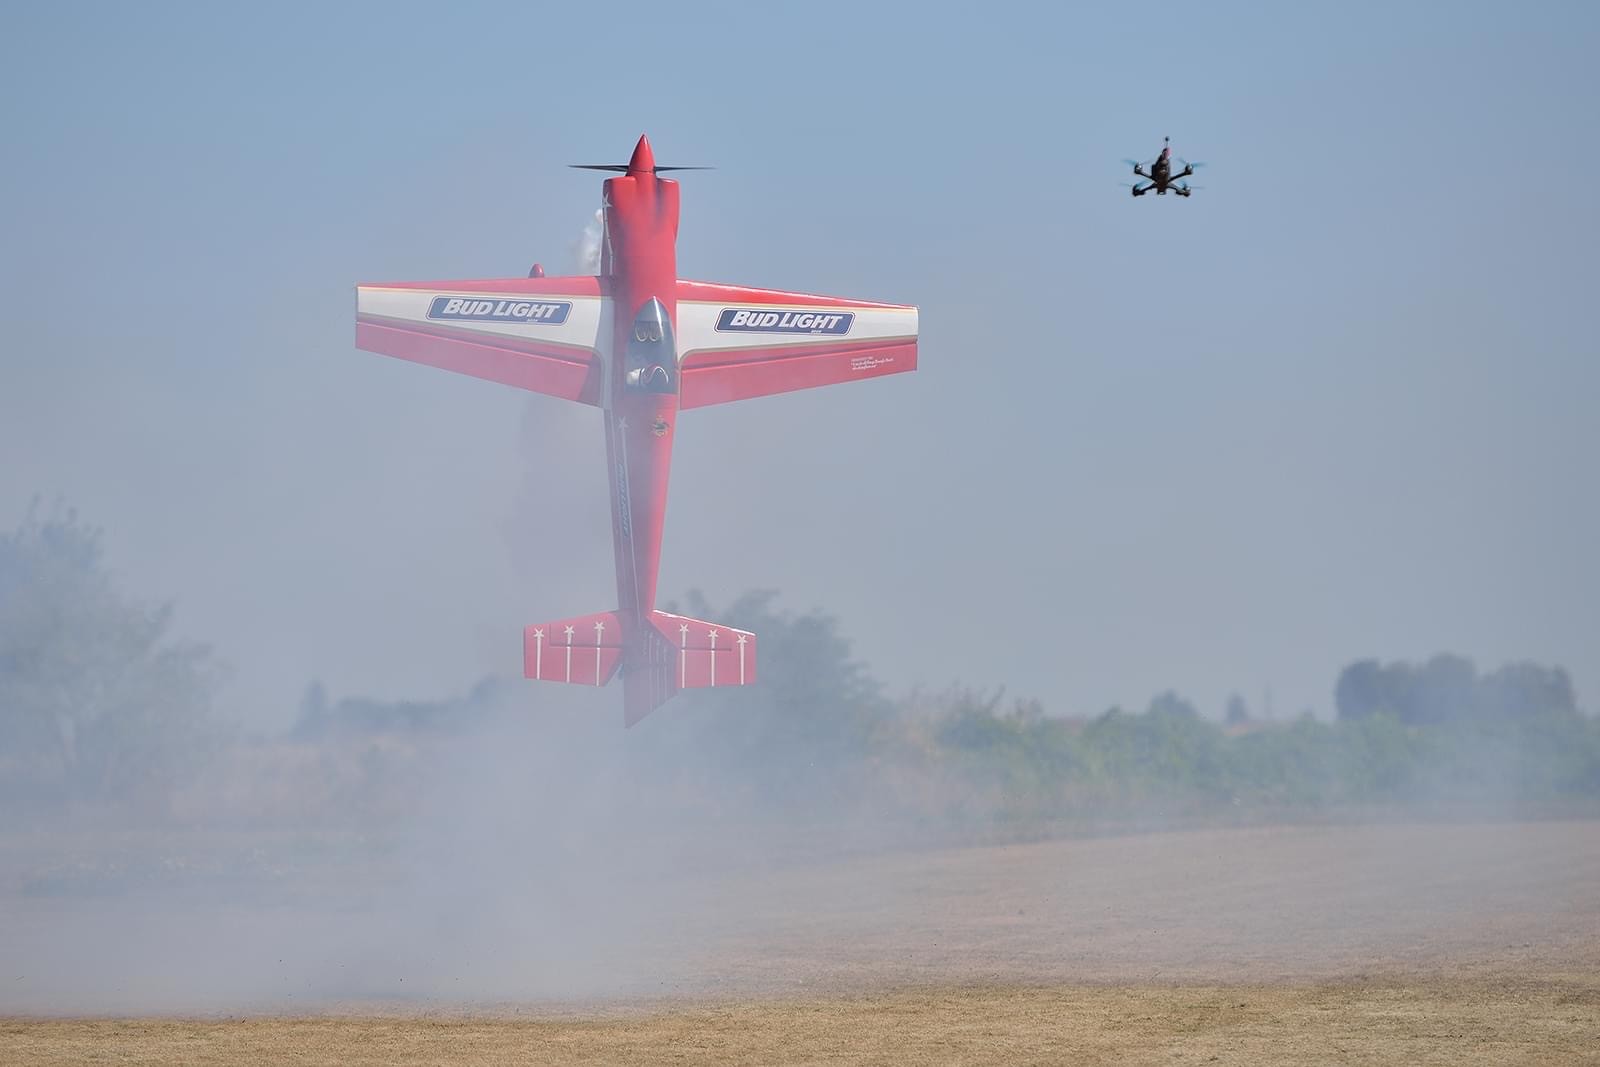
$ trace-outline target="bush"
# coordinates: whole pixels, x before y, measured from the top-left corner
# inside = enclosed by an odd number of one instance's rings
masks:
[[[206,648],[169,639],[170,607],[149,607],[123,596],[105,569],[98,530],[86,526],[70,511],[41,516],[35,506],[16,530],[0,537],[0,790],[10,805],[54,807],[73,802],[116,803],[146,807],[163,805],[171,790],[194,773],[211,738],[209,716],[217,668]]]

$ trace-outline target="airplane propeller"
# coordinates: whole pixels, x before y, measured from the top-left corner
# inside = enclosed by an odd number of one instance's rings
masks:
[[[600,165],[572,164],[568,166],[575,169],[586,169],[600,171],[627,174],[630,168],[628,164]],[[654,166],[651,171],[657,174],[666,172],[696,170],[709,170],[717,168],[710,166]]]

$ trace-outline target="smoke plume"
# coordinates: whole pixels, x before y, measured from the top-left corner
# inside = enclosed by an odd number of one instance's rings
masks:
[[[604,237],[604,217],[602,209],[596,209],[592,218],[585,226],[581,235],[574,244],[573,249],[577,265],[576,270],[579,274],[598,275],[600,268],[602,242]]]

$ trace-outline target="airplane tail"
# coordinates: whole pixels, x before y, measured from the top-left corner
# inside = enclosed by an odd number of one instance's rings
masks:
[[[653,611],[642,621],[631,625],[618,612],[604,612],[525,627],[525,676],[532,679],[598,686],[606,684],[621,670],[624,689],[625,724],[631,727],[682,689],[749,685],[756,681],[756,638],[753,633],[667,612]]]

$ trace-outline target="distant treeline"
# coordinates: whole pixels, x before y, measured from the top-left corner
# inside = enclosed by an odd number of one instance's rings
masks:
[[[680,609],[761,634],[761,685],[683,694],[627,735],[628,779],[690,803],[755,810],[770,804],[827,816],[843,804],[922,826],[978,829],[1119,818],[1250,817],[1424,805],[1517,811],[1554,810],[1600,803],[1600,721],[1579,711],[1568,675],[1559,668],[1517,663],[1483,674],[1461,657],[1441,655],[1423,664],[1360,662],[1346,666],[1335,681],[1336,721],[1254,722],[1236,699],[1223,722],[1208,720],[1176,693],[1161,693],[1141,713],[1114,709],[1092,716],[1049,714],[1040,704],[960,687],[890,698],[826,614],[785,612],[773,593],[753,593],[720,610],[692,595]],[[485,680],[460,700],[425,702],[331,701],[319,684],[309,686],[295,727],[282,737],[248,737],[215,711],[218,668],[209,650],[169,639],[167,610],[139,604],[118,591],[103,566],[99,534],[71,514],[35,512],[0,541],[0,805],[13,814],[89,806],[274,822],[407,818],[424,799],[442,750],[513,722],[530,731],[518,744],[562,745],[561,737],[537,734],[543,688],[518,680]]]

